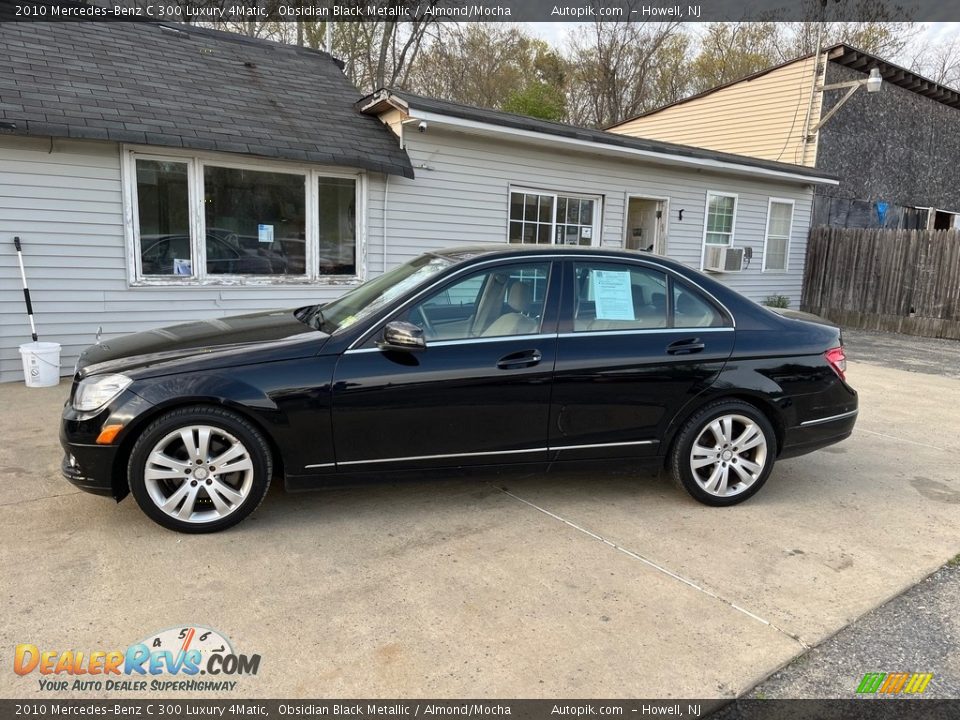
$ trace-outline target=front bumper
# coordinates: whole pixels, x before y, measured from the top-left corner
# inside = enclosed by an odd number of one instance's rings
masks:
[[[114,463],[118,448],[111,446],[93,446],[71,445],[67,444],[63,446],[65,451],[61,466],[61,472],[64,478],[76,487],[86,492],[99,495],[114,496],[112,477]]]
[[[126,440],[131,437],[131,429],[153,405],[127,389],[104,409],[91,413],[80,412],[73,408],[71,403],[73,392],[63,409],[59,437],[65,455],[61,464],[61,472],[65,479],[79,489],[95,494],[109,496],[120,500],[127,494],[126,469],[121,453]],[[123,428],[109,445],[98,445],[95,441],[105,425],[120,424]]]

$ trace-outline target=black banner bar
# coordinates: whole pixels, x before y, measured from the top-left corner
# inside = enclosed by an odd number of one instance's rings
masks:
[[[273,718],[376,720],[395,719],[459,720],[463,718],[511,717],[526,720],[575,720],[585,718],[638,718],[663,717],[678,720],[806,720],[810,719],[879,720],[947,720],[960,716],[960,700],[854,698],[847,700],[730,700],[711,699],[641,700],[568,700],[395,699],[345,700],[314,699],[298,700],[256,699],[240,700],[195,700],[149,697],[144,699],[90,700],[37,699],[33,700],[0,700],[0,719],[55,720],[61,718],[99,718],[103,720],[184,720],[208,718],[232,719]]]
[[[419,21],[427,19],[455,22],[528,22],[603,22],[800,21],[960,21],[960,0],[579,0],[254,0],[0,0],[0,21],[160,21],[164,22],[303,21],[355,22],[360,21]]]

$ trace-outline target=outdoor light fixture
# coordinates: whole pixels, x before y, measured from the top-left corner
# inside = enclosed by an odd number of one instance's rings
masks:
[[[821,92],[829,90],[848,89],[846,93],[820,120],[817,124],[810,128],[807,134],[807,140],[810,141],[819,130],[853,95],[861,86],[866,86],[868,93],[872,94],[880,91],[883,81],[879,68],[874,67],[870,71],[869,76],[865,78],[826,85],[819,88]]]

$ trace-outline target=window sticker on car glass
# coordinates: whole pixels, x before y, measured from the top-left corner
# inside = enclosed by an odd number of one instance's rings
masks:
[[[596,320],[635,320],[629,271],[617,271],[593,270],[591,274],[591,282],[593,294],[595,300]]]

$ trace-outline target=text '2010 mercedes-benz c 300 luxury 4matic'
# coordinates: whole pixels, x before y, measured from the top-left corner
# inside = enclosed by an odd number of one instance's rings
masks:
[[[429,253],[359,286],[327,304],[192,323],[124,336],[89,348],[81,355],[61,425],[64,476],[81,489],[122,499],[129,491],[150,519],[184,533],[217,531],[238,523],[259,505],[275,475],[291,492],[344,483],[374,473],[515,465],[560,467],[567,461],[613,461],[627,467],[662,466],[698,501],[715,506],[733,505],[758,492],[776,463],[848,438],[857,417],[857,393],[845,382],[845,356],[838,328],[783,316],[757,304],[702,273],[649,254],[587,248],[494,246]]]

